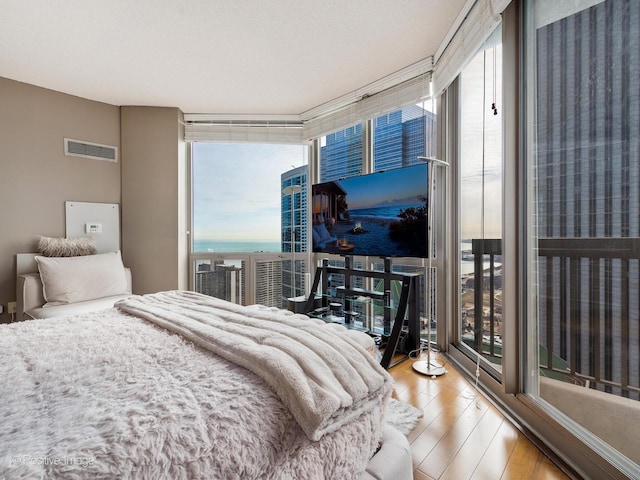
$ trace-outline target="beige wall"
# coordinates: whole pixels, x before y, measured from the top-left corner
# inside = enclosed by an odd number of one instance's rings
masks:
[[[122,146],[122,248],[125,262],[132,270],[134,293],[141,294],[187,287],[186,238],[186,197],[185,193],[186,161],[182,112],[176,108],[148,107],[132,107],[121,107]]]
[[[95,202],[120,203],[121,162],[115,163],[64,156],[64,137],[120,147],[120,108],[6,79],[0,78],[0,301],[6,310],[8,301],[15,301],[15,254],[35,251],[38,235],[53,236],[65,236],[64,202],[68,200]],[[6,312],[0,316],[0,321],[9,321]]]

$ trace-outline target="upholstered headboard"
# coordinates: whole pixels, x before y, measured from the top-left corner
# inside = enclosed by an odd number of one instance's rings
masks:
[[[25,318],[24,313],[24,286],[22,281],[21,283],[21,276],[26,274],[38,272],[37,262],[35,260],[36,253],[28,253],[24,254],[16,254],[16,271],[17,275],[16,282],[16,320],[22,320]]]
[[[27,253],[23,254],[16,254],[16,263],[17,275],[19,276],[23,274],[30,273],[38,272],[37,262],[35,261],[35,257],[39,253]]]

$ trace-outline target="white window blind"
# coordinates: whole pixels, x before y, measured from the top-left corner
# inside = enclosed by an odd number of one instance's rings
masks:
[[[303,124],[298,115],[261,116],[257,115],[252,116],[232,115],[198,114],[185,114],[185,141],[200,141],[242,143],[304,144],[303,129]]]
[[[304,123],[304,137],[308,139],[317,138],[350,126],[421,101],[431,95],[431,78],[432,62],[431,57],[409,67],[402,71],[360,89],[352,93],[303,113],[301,117]]]
[[[255,142],[260,143],[301,144],[322,136],[421,101],[431,96],[431,74],[433,67],[432,56],[423,60],[357,90],[307,111],[299,115],[283,115],[269,116],[198,114],[185,114],[185,141]]]
[[[440,47],[434,58],[434,66],[433,81],[434,93],[437,94],[447,87],[458,75],[470,58],[475,54],[492,32],[501,22],[501,14],[512,0],[476,0],[467,12],[466,16],[455,24],[455,32],[447,37],[449,41]]]

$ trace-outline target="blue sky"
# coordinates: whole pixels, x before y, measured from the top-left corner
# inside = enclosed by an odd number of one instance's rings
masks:
[[[280,175],[284,172],[307,163],[306,147],[299,145],[278,145],[242,143],[231,144],[225,143],[194,143],[193,174],[194,221],[193,230],[195,239],[279,241],[281,225],[281,185]]]

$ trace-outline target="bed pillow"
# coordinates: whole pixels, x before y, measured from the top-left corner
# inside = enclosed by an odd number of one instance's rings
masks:
[[[41,236],[38,245],[38,250],[41,255],[48,257],[60,257],[83,256],[96,254],[95,238],[90,237],[68,238],[57,238]]]
[[[312,229],[312,235],[313,245],[317,245],[321,242],[320,235],[315,227],[315,225]]]
[[[85,256],[67,257],[52,257],[36,256],[43,288],[44,297],[47,303],[44,307],[73,303],[111,296],[129,294],[125,271],[121,257],[120,251],[109,253]]]
[[[324,241],[328,240],[332,238],[325,225],[324,224],[320,224],[316,226],[313,228],[317,228],[317,232],[320,238],[320,241]]]

